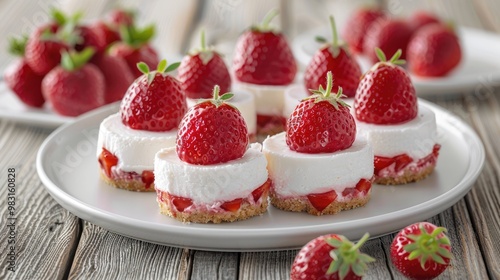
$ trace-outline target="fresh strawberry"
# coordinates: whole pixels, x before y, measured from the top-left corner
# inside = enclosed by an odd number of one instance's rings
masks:
[[[237,41],[235,55],[233,61],[233,67],[235,76],[239,81],[253,84],[268,85],[288,85],[294,80],[297,70],[297,66],[291,50],[284,36],[279,32],[272,30],[269,26],[270,21],[279,13],[275,10],[271,10],[266,16],[260,26],[255,26],[241,35]]]
[[[304,75],[304,78],[306,89],[317,89],[321,85],[326,88],[326,84],[324,78],[329,70],[331,71],[336,80],[335,92],[337,92],[339,87],[342,87],[344,94],[348,97],[354,97],[362,73],[359,64],[351,56],[346,47],[338,43],[337,33],[334,20],[332,16],[330,16],[330,22],[333,34],[333,42],[327,43],[316,52],[311,61],[306,68]]]
[[[361,8],[351,15],[347,21],[344,29],[342,33],[342,36],[349,46],[350,50],[355,53],[365,53],[365,50],[363,48],[364,41],[367,36],[367,32],[371,25],[378,20],[382,20],[385,15],[383,11],[378,9],[368,8]]]
[[[408,21],[409,24],[413,32],[415,32],[422,27],[429,24],[437,23],[441,23],[441,21],[434,15],[428,12],[424,11],[417,11],[411,15]]]
[[[386,168],[395,162],[393,158],[386,157],[376,156],[374,158],[374,174],[377,175],[378,175],[380,171]]]
[[[354,101],[355,116],[358,120],[369,123],[382,124],[395,124],[405,122],[413,119],[417,116],[418,107],[415,89],[406,71],[398,65],[405,63],[399,59],[402,50],[398,50],[388,62],[383,52],[377,48],[376,51],[380,61],[377,63],[365,74],[360,83]]]
[[[176,69],[180,63],[175,63],[167,67],[167,60],[162,60],[158,65],[156,71],[150,72],[149,68],[146,64],[141,62],[137,66],[144,74],[133,82],[126,92],[121,104],[120,110],[122,122],[127,126],[133,129],[153,131],[168,131],[177,128],[179,123],[187,110],[187,105],[185,96],[178,81],[167,73]]]
[[[201,32],[201,48],[192,52],[184,57],[178,70],[178,78],[187,97],[195,99],[202,98],[211,98],[212,90],[215,85],[219,85],[221,92],[228,92],[231,87],[231,80],[229,72],[220,54],[213,50],[206,48],[204,32]]]
[[[397,234],[391,245],[391,260],[395,267],[405,276],[411,279],[432,279],[438,276],[447,268],[452,257],[451,251],[450,240],[444,233],[446,229],[442,227],[438,227],[428,222],[419,222],[406,227]]]
[[[405,50],[412,35],[412,30],[408,24],[404,20],[390,19],[385,19],[387,20],[378,21],[371,25],[364,41],[364,50],[366,55],[370,58],[373,63],[377,63],[378,58],[374,48],[380,48],[388,57],[392,57],[398,50],[398,49]],[[401,59],[405,59],[406,52],[401,53]]]
[[[69,46],[62,40],[56,36],[55,29],[58,28],[53,25],[47,25],[31,34],[26,45],[25,54],[25,58],[28,65],[32,68],[34,72],[40,75],[44,75],[46,74],[60,63],[61,59],[61,52],[67,50]]]
[[[321,212],[337,198],[337,194],[334,189],[331,191],[319,194],[311,194],[307,195],[307,197],[312,206],[318,211]]]
[[[449,27],[442,24],[429,24],[418,30],[413,37],[408,46],[408,59],[409,69],[414,75],[429,77],[438,77],[447,75],[451,71],[459,64],[462,58],[462,52],[459,40],[454,31]]]
[[[248,141],[248,131],[244,120],[239,110],[225,102],[233,96],[230,92],[219,97],[219,87],[215,86],[213,92],[213,98],[197,104],[191,107],[180,123],[177,138],[176,148],[178,156],[182,161],[193,164],[207,165],[227,162],[242,157],[247,149]]]
[[[287,121],[286,128],[286,142],[291,150],[304,153],[330,153],[345,149],[351,146],[354,141],[356,132],[356,127],[354,119],[350,113],[349,106],[341,100],[342,94],[342,88],[339,89],[336,95],[331,95],[333,83],[332,72],[327,72],[327,86],[325,90],[320,84],[319,90],[313,90],[314,95],[301,101],[294,110]]]
[[[105,102],[106,104],[114,102],[122,99],[125,93],[134,80],[134,77],[132,73],[129,69],[127,64],[122,58],[105,54],[96,54],[90,62],[94,64],[100,69],[104,76],[106,89],[105,92]]]
[[[371,189],[372,183],[370,180],[365,179],[361,179],[356,185],[355,189],[364,194],[369,193],[367,192]]]
[[[76,116],[98,107],[104,105],[104,95],[105,87],[103,74],[94,64],[87,63],[94,53],[90,47],[79,53],[72,51],[69,53],[63,51],[61,66],[57,66],[46,75],[42,82],[42,92],[45,98],[51,105],[53,110],[61,115]]]
[[[24,58],[25,45],[28,37],[24,37],[19,40],[12,38],[10,41],[9,51],[13,54],[22,57],[15,61],[8,66],[4,73],[4,78],[7,85],[18,97],[26,105],[33,107],[42,107],[45,101],[45,100],[42,94],[41,87],[43,76],[38,74],[33,71]]]
[[[360,252],[360,248],[369,238],[368,232],[355,244],[348,240],[345,236],[333,234],[324,235],[316,238],[307,243],[298,253],[292,265],[290,278],[291,280],[316,279],[341,279],[345,280],[358,279],[362,279],[367,268],[367,264],[376,260],[366,254]]]
[[[106,17],[107,21],[111,24],[117,27],[122,26],[126,26],[126,27],[134,25],[135,23],[136,12],[133,10],[117,9],[113,9]]]
[[[154,175],[153,171],[145,170],[144,170],[141,175],[141,180],[144,184],[146,189],[150,188],[151,186],[154,182]]]
[[[268,192],[271,184],[269,180],[268,180],[261,186],[253,191],[252,194],[254,201],[255,202],[256,202],[261,198],[263,194]]]
[[[228,201],[221,204],[221,208],[227,211],[233,212],[237,212],[240,208],[243,200],[242,198],[238,198],[231,201]]]
[[[124,41],[113,44],[109,51],[110,55],[121,57],[126,61],[130,69],[136,78],[143,74],[137,67],[137,63],[142,62],[146,64],[149,68],[153,68],[157,66],[160,61],[156,52],[149,44],[150,39],[153,37],[155,30],[153,24],[141,30],[137,29],[135,26],[125,27],[120,30],[121,37]]]
[[[80,41],[73,47],[78,51],[80,51],[87,47],[92,47],[95,49],[96,53],[100,53],[104,51],[106,44],[105,38],[98,33],[99,31],[92,29],[91,26],[79,25],[75,27],[75,34],[80,37],[79,39]]]
[[[171,194],[167,195],[169,196],[171,202],[174,206],[177,211],[182,212],[193,204],[192,199],[183,197],[176,196]]]
[[[109,25],[102,21],[97,21],[95,22],[90,24],[89,27],[94,30],[94,31],[101,39],[104,43],[105,48],[109,46],[115,42],[120,41],[120,36],[119,32],[112,29]]]
[[[409,155],[405,154],[401,154],[394,158],[395,160],[395,171],[398,172],[402,170],[409,164],[412,162],[413,162],[413,160]]]
[[[101,167],[104,171],[107,177],[111,178],[112,175],[111,170],[112,167],[117,165],[118,163],[118,158],[105,148],[102,148],[102,151],[99,156],[98,161]]]

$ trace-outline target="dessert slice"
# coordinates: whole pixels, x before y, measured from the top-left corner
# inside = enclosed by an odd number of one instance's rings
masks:
[[[174,70],[178,64],[172,64],[168,68],[165,59],[159,63],[156,71],[150,72],[146,64],[139,64],[139,68],[144,74],[133,82],[127,91],[121,104],[119,113],[110,116],[103,120],[100,126],[97,149],[97,153],[102,179],[109,184],[118,188],[136,191],[154,191],[154,180],[153,167],[155,154],[164,147],[174,147],[178,124],[183,116],[187,109],[185,96],[177,80],[166,73]]]
[[[284,102],[284,91],[286,87],[294,81],[297,70],[297,66],[291,50],[283,34],[275,30],[269,26],[270,22],[277,14],[277,10],[272,10],[264,19],[261,25],[253,27],[241,35],[237,42],[235,54],[233,61],[233,68],[236,81],[235,86],[239,89],[251,92],[255,98],[257,117],[257,133],[262,134],[274,134],[283,130],[281,121]]]
[[[415,91],[409,76],[403,68],[397,65],[405,62],[400,60],[401,49],[387,62],[382,50],[376,49],[380,60],[364,76],[359,85],[354,101],[354,113],[360,133],[366,137],[372,144],[375,156],[375,183],[382,184],[403,184],[420,180],[428,176],[434,170],[438,157],[440,146],[437,142],[437,128],[434,112],[418,102]]]
[[[268,176],[265,157],[261,152],[261,144],[253,144],[248,148],[248,134],[245,122],[239,111],[225,101],[232,97],[232,93],[219,96],[219,87],[215,85],[213,94],[214,98],[197,104],[191,107],[179,125],[176,148],[166,148],[156,154],[154,166],[155,180],[155,185],[160,212],[183,222],[212,223],[230,222],[246,219],[264,213],[267,209],[267,200],[270,183]]]
[[[314,91],[314,95],[301,101],[287,121],[286,132],[267,138],[263,144],[263,150],[268,162],[268,168],[273,185],[270,192],[271,202],[273,206],[286,211],[305,212],[314,215],[334,214],[340,211],[355,208],[365,205],[370,200],[373,171],[373,154],[372,149],[367,140],[362,137],[356,138],[356,125],[353,117],[350,113],[348,105],[341,100],[342,94],[341,87],[336,95],[331,95],[332,85],[332,74],[328,71],[327,88]]]

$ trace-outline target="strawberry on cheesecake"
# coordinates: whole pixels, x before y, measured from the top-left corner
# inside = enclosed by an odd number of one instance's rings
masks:
[[[154,178],[153,167],[155,154],[164,147],[174,147],[177,133],[177,127],[187,109],[185,96],[177,80],[166,73],[173,70],[179,65],[174,63],[168,67],[165,60],[159,63],[156,71],[150,72],[146,64],[140,63],[138,67],[144,74],[133,82],[127,91],[122,101],[119,113],[110,116],[103,120],[100,126],[97,149],[97,155],[100,166],[101,178],[109,184],[118,188],[136,191],[154,191]]]
[[[284,103],[284,92],[287,86],[294,81],[297,70],[297,66],[291,50],[283,34],[271,28],[269,24],[273,17],[277,15],[277,10],[272,10],[264,19],[261,25],[252,27],[250,30],[242,34],[237,42],[233,65],[234,76],[236,80],[235,86],[239,89],[251,92],[255,98],[257,117],[257,133],[262,134],[274,134],[283,130],[282,125],[282,115]]]
[[[178,78],[185,93],[187,98],[187,103],[189,108],[199,102],[203,101],[212,97],[212,91],[215,85],[219,86],[221,92],[229,92],[231,88],[231,78],[227,67],[221,55],[211,47],[206,46],[204,31],[201,34],[201,47],[192,51],[182,59],[181,63],[178,70]],[[246,123],[249,134],[249,138],[253,143],[256,138],[256,118],[255,103],[253,95],[245,91],[233,91],[234,95],[229,103],[239,109]]]
[[[306,212],[313,215],[331,214],[365,205],[370,200],[373,171],[373,154],[371,146],[365,138],[356,136],[356,125],[353,117],[350,113],[349,106],[342,101],[342,91],[340,87],[336,95],[331,94],[332,88],[332,73],[328,72],[326,90],[321,85],[319,90],[314,91],[314,95],[304,100],[297,106],[287,122],[286,133],[281,133],[266,139],[263,143],[263,150],[268,162],[268,168],[272,185],[270,193],[272,205],[282,210],[298,212]]]
[[[224,102],[233,96],[229,92],[219,97],[219,86],[214,86],[213,99],[206,100],[191,107],[180,123],[177,138],[176,147],[166,148],[156,154],[154,163],[155,185],[160,212],[183,222],[212,223],[230,222],[247,219],[261,214],[267,211],[267,200],[270,183],[266,166],[266,159],[262,153],[260,144],[248,145],[248,134],[244,119],[236,108]]]
[[[354,113],[360,134],[368,138],[373,147],[375,157],[374,161],[375,169],[375,175],[374,182],[380,184],[403,184],[423,179],[433,172],[437,161],[440,145],[436,142],[437,134],[437,127],[434,113],[424,105],[418,103],[414,87],[409,76],[403,68],[397,65],[405,62],[398,59],[402,53],[400,49],[388,62],[382,50],[376,49],[380,60],[364,76],[359,85],[354,101]]]

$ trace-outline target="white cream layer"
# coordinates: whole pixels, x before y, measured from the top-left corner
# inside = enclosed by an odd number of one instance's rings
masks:
[[[256,134],[257,128],[256,112],[254,96],[248,92],[239,90],[235,91],[230,91],[235,95],[227,102],[234,106],[239,110],[243,117],[247,126],[248,132],[250,134]],[[201,100],[204,99],[193,99],[187,98],[188,109],[193,106]]]
[[[358,137],[350,148],[332,153],[320,154],[311,154],[301,153],[290,150],[286,143],[284,132],[268,138],[263,142],[263,151],[268,161],[269,176],[273,183],[274,188],[277,194],[283,197],[292,197],[306,195],[314,193],[321,193],[333,190],[341,193],[345,188],[354,187],[361,178],[372,179],[374,168],[373,162],[374,158],[372,148],[364,137]]]
[[[234,83],[234,87],[240,90],[249,92],[253,94],[255,101],[256,113],[260,115],[277,116],[281,116],[283,111],[284,105],[284,93],[287,85],[280,86],[264,85],[259,85],[241,82],[238,81]]]
[[[251,144],[242,158],[224,163],[211,165],[194,165],[181,161],[178,157],[175,148],[170,148],[164,149],[156,154],[154,167],[155,181],[155,185],[156,189],[167,192],[174,195],[192,199],[195,204],[199,203],[210,204],[226,201],[249,196],[251,192],[266,182],[268,178],[268,173],[266,167],[266,160],[261,151],[261,145],[257,143]]]
[[[437,142],[437,126],[434,112],[423,104],[419,104],[418,113],[416,118],[410,121],[401,124],[391,125],[383,125],[371,124],[356,120],[358,135],[364,135],[372,145],[375,156],[392,157],[402,154],[407,154],[415,160],[420,159],[428,155],[432,152],[434,146]]]
[[[288,87],[285,91],[284,96],[284,102],[283,117],[288,118],[294,110],[297,105],[301,102],[301,100],[309,96],[303,84],[292,85]],[[346,98],[342,100],[352,107],[354,99],[352,98]]]
[[[156,132],[132,129],[126,126],[122,123],[120,114],[118,113],[108,117],[101,122],[97,146],[97,156],[99,156],[103,147],[119,158],[117,167],[123,171],[130,172],[134,171],[140,174],[143,170],[153,170],[154,164],[154,156],[160,149],[168,147],[175,147],[176,141],[177,129],[165,132]]]

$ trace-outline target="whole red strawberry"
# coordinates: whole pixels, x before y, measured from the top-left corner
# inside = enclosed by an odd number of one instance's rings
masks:
[[[405,276],[411,279],[432,279],[438,276],[447,268],[452,257],[451,251],[450,240],[444,233],[446,229],[442,227],[438,227],[428,222],[421,222],[407,226],[396,235],[391,246],[391,260],[395,267]]]
[[[134,77],[128,66],[123,58],[108,55],[108,54],[95,54],[94,57],[90,62],[94,64],[100,69],[103,74],[105,81],[105,104],[117,101],[122,99],[126,92],[128,88],[134,80]]]
[[[294,80],[297,70],[297,66],[291,50],[283,34],[273,30],[268,26],[273,17],[277,15],[277,11],[273,10],[266,15],[260,26],[255,26],[241,35],[237,41],[235,55],[233,61],[233,67],[235,76],[239,81],[253,84],[268,85],[285,85],[289,84]]]
[[[378,47],[376,51],[380,61],[373,66],[364,76],[360,82],[354,101],[354,109],[356,118],[361,121],[369,123],[380,124],[395,124],[405,122],[411,120],[417,116],[418,107],[415,89],[406,71],[397,64],[403,64],[404,60],[399,60],[402,50],[398,50],[388,62],[383,52]]]
[[[182,161],[192,164],[207,165],[227,162],[233,160],[240,158],[244,155],[248,145],[248,131],[244,120],[239,110],[224,102],[234,96],[230,92],[219,96],[219,87],[215,86],[213,92],[213,98],[197,104],[191,107],[180,123],[177,137],[176,150],[179,157]]]
[[[430,24],[437,23],[441,23],[440,19],[438,18],[434,15],[426,11],[417,11],[411,15],[408,21],[409,24],[414,33],[415,32],[422,27],[427,25]]]
[[[313,90],[314,95],[301,101],[293,111],[286,124],[286,142],[291,150],[304,153],[329,153],[349,148],[355,140],[356,130],[355,120],[350,113],[349,106],[341,100],[342,94],[342,88],[339,89],[336,95],[331,95],[333,80],[331,72],[327,72],[327,86],[325,90],[320,84],[319,90]]]
[[[351,51],[355,53],[363,53],[367,51],[363,49],[364,40],[367,35],[367,31],[372,24],[378,20],[381,20],[385,15],[383,11],[378,9],[368,8],[361,8],[351,15],[347,21],[343,30],[342,34],[343,39],[347,42]]]
[[[123,41],[115,44],[109,50],[110,55],[121,57],[126,61],[130,69],[136,78],[143,74],[137,67],[137,63],[142,62],[146,64],[149,68],[153,68],[157,66],[160,61],[156,52],[149,44],[149,42],[154,35],[155,29],[153,25],[150,25],[143,29],[138,29],[134,26],[124,27],[120,30],[121,37]]]
[[[361,75],[361,70],[359,65],[356,60],[353,59],[348,51],[343,45],[339,45],[337,35],[334,19],[330,15],[330,21],[333,34],[333,43],[327,43],[316,52],[311,61],[306,68],[304,75],[304,80],[306,89],[317,89],[321,85],[326,88],[325,78],[328,71],[331,71],[336,79],[336,86],[334,91],[337,92],[339,87],[342,87],[344,94],[348,97],[354,97]]]
[[[114,29],[106,23],[102,21],[97,21],[95,22],[90,24],[89,27],[94,30],[94,31],[101,39],[104,43],[105,48],[115,42],[120,41],[120,36],[119,32]]]
[[[196,50],[184,57],[178,70],[178,78],[187,97],[195,99],[200,98],[210,98],[212,95],[212,90],[215,85],[219,85],[221,92],[228,92],[231,87],[231,80],[229,72],[220,54],[213,50],[206,48],[204,32],[201,32],[201,49]]]
[[[51,25],[47,25],[31,34],[26,45],[25,52],[25,58],[28,65],[32,68],[34,72],[40,75],[44,75],[46,74],[60,63],[61,59],[61,52],[67,50],[69,46],[61,39],[56,34],[55,28]]]
[[[94,53],[90,47],[79,53],[72,51],[68,53],[63,51],[61,65],[56,67],[45,76],[42,82],[42,91],[45,98],[51,105],[53,110],[61,115],[72,116],[76,116],[88,111],[104,105],[104,94],[105,88],[103,75],[95,65],[87,63]]]
[[[367,32],[363,47],[366,55],[370,58],[373,63],[375,63],[379,60],[375,52],[375,48],[380,48],[388,57],[392,57],[398,50],[398,49],[405,50],[412,35],[412,29],[405,21],[396,19],[385,19],[387,20],[378,21],[371,25]],[[407,53],[403,52],[400,58],[404,59]]]
[[[442,24],[430,24],[423,27],[417,31],[411,40],[408,46],[408,51],[407,55],[410,72],[418,76],[431,77],[438,77],[447,75],[451,71],[459,64],[462,58],[462,52],[459,40],[454,31],[449,27]]]
[[[135,24],[136,11],[132,10],[119,9],[115,9],[111,11],[110,11],[106,18],[109,23],[117,27],[120,26],[131,26]]]
[[[33,107],[42,107],[45,101],[41,89],[41,85],[43,76],[38,74],[33,71],[24,58],[24,53],[27,37],[18,40],[13,37],[10,41],[9,51],[15,55],[20,56],[20,58],[9,65],[4,72],[4,78],[7,85],[18,97],[26,105]]]
[[[370,235],[366,234],[355,244],[342,235],[328,234],[316,238],[307,243],[298,253],[292,265],[291,272],[291,280],[299,280],[334,279],[353,280],[362,278],[367,268],[367,264],[376,260],[366,254],[360,252],[359,248],[367,241]]]
[[[167,67],[167,60],[162,60],[158,65],[156,71],[151,72],[146,64],[141,62],[137,66],[144,74],[133,82],[126,92],[121,104],[120,110],[122,122],[127,126],[133,129],[153,131],[168,131],[177,128],[187,109],[186,99],[184,94],[178,81],[167,73],[176,69],[180,63],[174,63]]]

